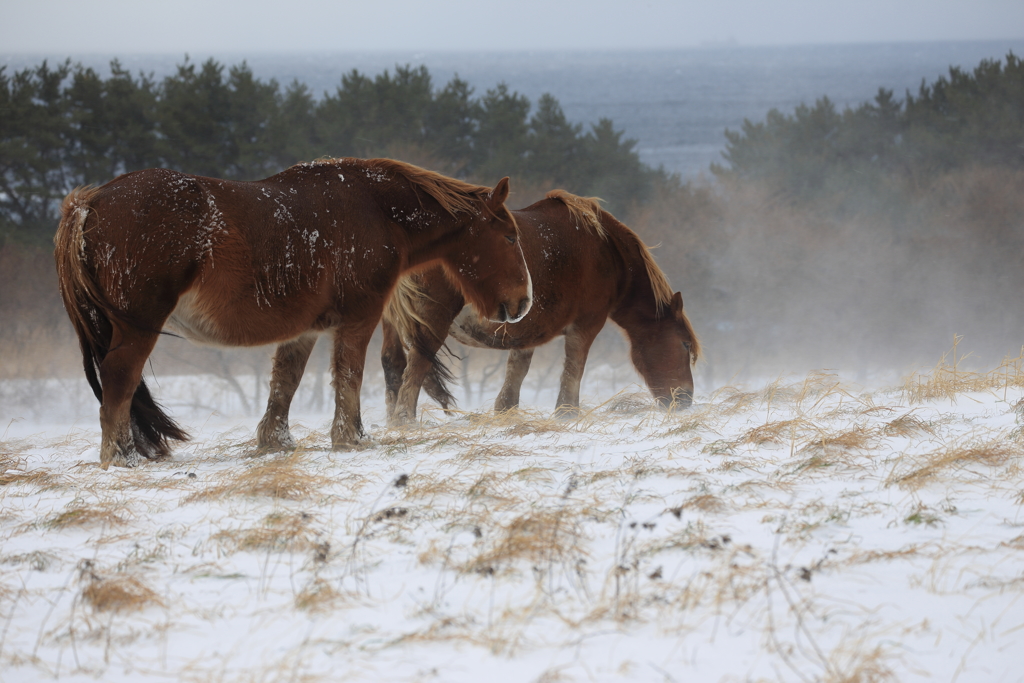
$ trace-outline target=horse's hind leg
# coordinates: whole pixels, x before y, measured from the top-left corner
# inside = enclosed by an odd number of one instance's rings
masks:
[[[516,408],[519,404],[522,385],[531,365],[534,349],[513,349],[509,351],[504,382],[496,400],[494,408],[496,412],[501,412]]]
[[[332,368],[336,402],[335,412],[331,430],[332,449],[339,450],[357,447],[365,434],[362,426],[360,410],[360,391],[367,347],[376,325],[376,318],[371,318],[374,323],[348,327],[342,326],[335,329]]]
[[[137,447],[130,413],[133,396],[140,383],[145,363],[156,343],[158,335],[134,331],[123,332],[115,328],[111,342],[111,347],[99,365],[99,377],[102,388],[102,399],[100,414],[102,437],[100,455],[100,465],[105,471],[111,464],[121,467],[137,467],[140,461],[140,453]]]
[[[316,341],[316,335],[309,334],[279,345],[275,351],[267,407],[266,411],[257,428],[257,446],[260,451],[282,450],[295,448],[296,444],[289,430],[289,412],[291,403],[301,379],[308,360]]]
[[[397,329],[386,319],[382,319],[382,340],[381,359],[385,380],[385,397],[387,420],[389,425],[393,424],[398,397],[402,384],[402,378],[407,366],[407,357]]]
[[[394,414],[389,417],[389,426],[395,426],[415,423],[420,391],[428,374],[433,368],[432,361],[414,348],[408,352],[408,362],[402,377],[401,386],[397,394]]]

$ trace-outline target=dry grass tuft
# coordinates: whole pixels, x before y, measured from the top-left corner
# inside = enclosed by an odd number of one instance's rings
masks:
[[[318,577],[313,580],[296,595],[294,602],[296,609],[313,614],[323,614],[329,612],[344,601],[345,596],[333,587],[329,582]]]
[[[974,445],[952,444],[942,450],[918,456],[903,455],[886,480],[886,486],[897,485],[903,488],[914,488],[926,484],[942,471],[950,467],[962,468],[975,463],[995,468],[1009,465],[1024,453],[1020,444],[1000,439]]]
[[[771,422],[749,430],[742,437],[741,442],[759,446],[771,444],[778,445],[795,440],[798,434],[814,426],[802,418],[796,418],[782,421]]]
[[[765,396],[765,392],[744,392],[734,387],[724,387],[715,392],[712,398],[712,403],[720,404],[722,414],[729,416],[749,410],[755,405],[761,402]]]
[[[184,499],[185,503],[217,499],[229,496],[266,497],[288,500],[303,500],[312,497],[320,488],[324,482],[323,478],[306,472],[302,465],[304,451],[298,450],[278,457],[269,456],[250,467],[240,474],[234,476],[226,483],[195,492]]]
[[[911,545],[895,550],[879,550],[855,551],[845,560],[845,564],[853,565],[862,564],[866,564],[881,561],[889,561],[899,559],[910,559],[918,556],[920,549],[917,545]]]
[[[830,664],[822,683],[886,683],[900,680],[885,661],[885,654],[881,646],[868,650],[857,647],[851,650],[846,648],[841,651],[833,652],[830,658]]]
[[[980,373],[966,369],[962,364],[970,355],[958,355],[958,344],[962,340],[962,336],[954,336],[952,349],[943,355],[936,367],[927,376],[916,372],[904,379],[901,389],[904,399],[911,403],[920,403],[936,399],[949,399],[955,401],[957,395],[966,392],[977,392],[1003,389],[1004,393],[1010,388],[1024,387],[1024,348],[1017,358],[1006,358],[998,368],[986,373]]]
[[[701,494],[690,498],[677,507],[666,509],[678,519],[680,519],[684,510],[691,509],[696,509],[708,512],[722,512],[726,507],[722,500],[712,494]]]
[[[632,392],[618,395],[607,402],[604,408],[604,412],[615,414],[622,414],[631,415],[651,410],[655,406],[649,394],[637,392]]]
[[[529,456],[527,452],[510,447],[497,444],[478,444],[470,448],[459,456],[461,460],[470,461],[487,460],[497,458],[502,458],[517,457],[521,458]]]
[[[798,463],[794,471],[798,472],[825,467],[831,467],[841,464],[849,466],[851,462],[843,458],[852,452],[868,449],[876,437],[876,431],[863,426],[856,427],[834,434],[826,433],[820,430],[817,438],[811,440],[799,449],[798,453],[808,457]]]
[[[311,528],[314,518],[311,514],[305,512],[294,514],[275,512],[264,518],[262,526],[254,528],[219,531],[211,540],[230,546],[237,551],[262,552],[305,552],[318,549],[317,540],[320,534]]]
[[[54,474],[41,470],[26,471],[24,468],[25,464],[24,460],[18,457],[18,448],[13,442],[1,442],[0,447],[0,487],[18,484],[24,484],[33,485],[45,489],[53,488],[56,484],[57,478]]]
[[[569,424],[564,421],[553,419],[535,419],[521,421],[504,430],[503,435],[505,436],[518,438],[543,433],[564,433],[570,431]]]
[[[499,533],[490,535],[498,539],[495,544],[458,568],[460,572],[490,575],[521,560],[525,560],[535,564],[579,559],[587,556],[582,546],[581,530],[573,513],[567,510],[552,510],[532,513],[518,517],[501,529]]]
[[[73,527],[108,526],[119,526],[127,524],[131,515],[124,503],[107,503],[103,502],[90,505],[81,499],[76,499],[67,505],[64,511],[46,517],[40,523],[43,527],[56,530]]]
[[[83,586],[81,593],[82,599],[96,611],[120,613],[141,611],[150,606],[166,606],[162,598],[135,576],[121,574],[105,577],[96,573],[92,562],[87,560],[79,565],[79,579]]]
[[[881,432],[886,436],[909,437],[923,434],[934,435],[934,431],[930,425],[915,416],[911,413],[907,413],[885,424]]]
[[[3,463],[0,463],[0,487],[11,485],[32,485],[44,490],[53,488],[57,486],[59,479],[53,473],[41,470],[25,471],[14,468],[16,467],[5,468]]]

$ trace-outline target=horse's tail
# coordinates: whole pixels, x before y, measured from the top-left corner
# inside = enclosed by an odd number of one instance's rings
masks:
[[[400,279],[387,303],[384,315],[395,328],[402,343],[407,349],[413,349],[422,357],[430,361],[431,367],[424,380],[424,387],[430,397],[446,409],[455,406],[455,398],[448,386],[455,380],[450,370],[441,359],[437,350],[437,341],[443,341],[433,329],[431,325],[419,311],[418,302],[430,299],[425,291],[417,284],[412,276],[405,276]]]
[[[95,396],[102,404],[103,396],[98,370],[109,351],[115,322],[128,323],[129,316],[112,305],[104,294],[87,262],[85,224],[92,209],[90,204],[98,191],[97,187],[78,187],[66,196],[61,207],[61,219],[54,239],[55,249],[54,253],[60,291],[64,306],[77,334],[83,358],[84,371]],[[134,392],[131,408],[132,425],[136,430],[136,447],[148,457],[168,452],[167,439],[188,440],[189,435],[167,415],[154,400],[143,379]]]

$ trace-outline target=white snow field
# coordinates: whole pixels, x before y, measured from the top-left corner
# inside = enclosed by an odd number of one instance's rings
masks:
[[[205,378],[162,379],[153,390],[195,436],[167,461],[104,472],[98,466],[99,427],[96,416],[48,425],[45,401],[8,417],[0,447],[0,681],[376,681],[513,682],[598,681],[1022,681],[1024,672],[1024,379],[1019,358],[983,375],[946,365],[887,389],[854,387],[825,372],[700,396],[692,409],[677,413],[657,411],[645,390],[590,395],[580,420],[551,420],[547,394],[519,413],[497,416],[483,409],[447,416],[428,406],[419,428],[384,430],[380,393],[367,386],[363,414],[372,440],[363,451],[330,452],[327,412],[293,417],[296,451],[258,456],[253,448],[256,417],[232,418],[199,407],[218,390]],[[93,400],[86,388],[69,386],[47,393],[55,405],[72,393]]]

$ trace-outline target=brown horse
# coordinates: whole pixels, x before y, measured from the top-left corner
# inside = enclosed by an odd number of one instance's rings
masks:
[[[330,434],[334,449],[354,446],[363,435],[359,399],[366,348],[394,286],[404,272],[437,265],[482,316],[504,323],[520,320],[531,307],[531,286],[513,217],[503,205],[508,193],[507,177],[493,189],[469,184],[393,160],[336,159],[300,164],[262,181],[232,182],[155,169],[125,174],[101,187],[76,189],[64,201],[54,249],[61,293],[81,345],[86,376],[101,404],[101,465],[136,466],[141,456],[153,459],[169,454],[168,439],[185,440],[189,436],[155,404],[142,378],[143,366],[165,326],[197,342],[228,346],[250,346],[277,343],[267,409],[256,433],[261,450],[294,446],[288,425],[288,406],[319,332],[334,333],[333,367],[336,407]]]
[[[405,277],[385,310],[382,358],[387,386],[386,398],[390,425],[414,421],[421,386],[446,409],[453,400],[445,385],[450,376],[436,357],[448,334],[464,344],[484,348],[509,350],[505,381],[494,405],[497,412],[518,406],[521,386],[531,362],[534,348],[559,335],[565,335],[565,363],[555,410],[563,414],[578,413],[580,382],[591,344],[609,317],[624,330],[631,344],[632,361],[661,406],[687,407],[692,403],[693,385],[691,366],[700,353],[699,342],[684,311],[680,292],[673,293],[665,276],[639,237],[593,201],[558,190],[547,193],[547,198],[513,214],[519,226],[523,251],[533,279],[534,305],[530,313],[514,326],[494,324],[463,310],[465,301],[442,270],[431,270]]]

